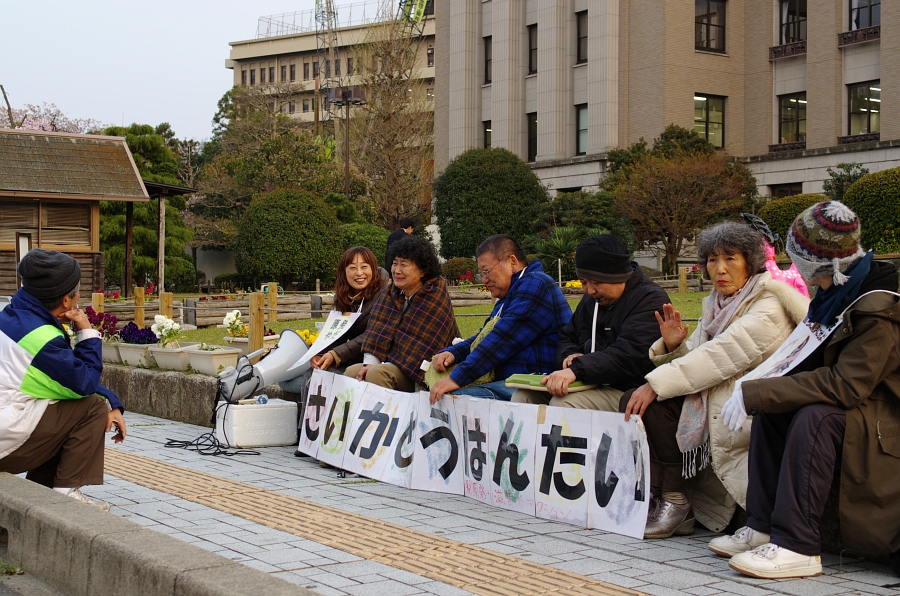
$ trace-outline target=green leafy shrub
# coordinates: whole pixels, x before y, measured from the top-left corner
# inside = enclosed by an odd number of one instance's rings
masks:
[[[757,215],[767,223],[772,232],[780,235],[782,241],[786,241],[790,227],[796,217],[803,211],[816,203],[828,200],[826,196],[819,194],[800,194],[774,199],[761,208]]]
[[[239,227],[234,253],[236,266],[240,275],[256,279],[277,280],[285,288],[292,279],[303,281],[319,278],[326,282],[333,279],[342,250],[343,234],[334,232],[340,229],[334,210],[313,194],[297,190],[283,189],[260,195],[252,201]]]
[[[449,283],[454,285],[458,284],[461,276],[466,275],[466,271],[471,271],[473,275],[477,274],[477,264],[475,260],[471,258],[461,257],[457,257],[449,259],[443,263],[442,270],[442,277]]]
[[[380,266],[386,267],[384,262],[387,240],[389,233],[386,229],[372,224],[364,223],[350,223],[341,225],[343,232],[343,250],[359,246],[364,246],[372,250],[376,257]]]
[[[533,222],[540,217],[542,205],[548,201],[546,190],[529,166],[513,153],[504,149],[472,149],[456,157],[432,184],[435,195],[434,211],[441,236],[440,255],[449,258],[474,254],[477,247],[487,237],[497,234],[506,234],[520,241],[531,232]]]
[[[894,168],[864,176],[848,188],[844,196],[844,203],[856,212],[861,221],[861,244],[867,249],[876,247],[883,238],[887,241],[896,236],[896,231],[900,231],[900,168]]]

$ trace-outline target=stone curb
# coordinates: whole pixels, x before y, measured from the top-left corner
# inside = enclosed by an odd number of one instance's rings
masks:
[[[0,533],[8,533],[8,556],[12,564],[19,565],[34,577],[70,596],[236,596],[265,594],[269,596],[313,596],[317,593],[213,553],[74,500],[24,479],[0,472]]]

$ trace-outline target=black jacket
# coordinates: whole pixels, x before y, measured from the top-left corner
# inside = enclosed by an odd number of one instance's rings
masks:
[[[626,284],[625,292],[619,300],[609,307],[598,306],[596,345],[596,351],[591,354],[592,325],[595,300],[586,294],[577,307],[569,324],[560,329],[556,358],[556,367],[561,369],[563,360],[570,354],[581,353],[586,354],[574,360],[571,367],[577,379],[586,383],[594,383],[611,386],[622,391],[636,388],[644,383],[644,375],[655,368],[649,357],[649,348],[660,336],[660,330],[654,312],[662,312],[663,305],[670,302],[667,293],[642,272],[639,266],[632,262],[634,273]]]

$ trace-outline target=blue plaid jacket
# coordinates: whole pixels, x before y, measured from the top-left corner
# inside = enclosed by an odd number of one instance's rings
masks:
[[[475,336],[440,351],[453,353],[457,366],[449,376],[460,386],[465,386],[491,370],[495,370],[495,380],[502,380],[514,374],[525,373],[544,373],[553,371],[558,339],[558,330],[569,323],[572,311],[562,293],[553,280],[543,270],[540,262],[536,260],[527,266],[524,275],[514,274],[511,286],[505,298],[496,303],[489,319],[493,317],[502,309],[501,317],[492,330],[473,351],[469,348]]]

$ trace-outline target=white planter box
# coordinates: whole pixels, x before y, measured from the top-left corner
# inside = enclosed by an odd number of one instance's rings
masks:
[[[245,448],[296,445],[298,438],[297,434],[298,420],[298,407],[296,403],[278,399],[273,399],[264,404],[256,404],[238,405],[219,402],[216,412],[216,427],[215,434],[218,441],[231,447]]]
[[[220,372],[229,366],[236,367],[240,352],[239,348],[230,348],[222,346],[212,351],[195,348],[185,348],[184,352],[188,355],[190,367],[200,373],[215,377]]]
[[[186,371],[190,365],[188,354],[185,353],[184,349],[197,345],[196,342],[182,343],[181,346],[176,348],[165,348],[158,346],[152,346],[148,349],[154,357],[159,368],[167,370]]]
[[[138,366],[148,368],[151,366],[151,357],[149,351],[150,344],[139,344],[119,343],[118,347],[119,353],[122,363],[131,366]]]
[[[241,349],[241,356],[249,354],[249,338],[233,338],[229,336],[225,336],[224,341],[228,343],[231,347]],[[280,339],[280,335],[276,335],[272,336],[265,336],[263,342],[263,347],[270,350],[275,347]]]
[[[110,342],[104,341],[102,344],[102,358],[103,362],[112,363],[121,363],[122,361],[118,347],[120,342]]]

